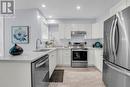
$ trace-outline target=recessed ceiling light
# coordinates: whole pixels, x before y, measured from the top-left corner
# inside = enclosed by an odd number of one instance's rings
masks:
[[[40,19],[42,17],[39,15],[37,15],[37,18]]]
[[[42,7],[45,8],[47,6],[44,4],[42,4]]]
[[[52,18],[52,16],[49,16],[49,18]]]
[[[79,10],[82,8],[79,6],[77,6],[76,9]]]
[[[56,24],[58,22],[55,20],[48,20],[48,24]]]

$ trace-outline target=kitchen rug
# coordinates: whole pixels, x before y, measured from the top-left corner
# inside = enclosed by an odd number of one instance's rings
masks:
[[[58,69],[54,70],[54,71],[49,81],[50,82],[63,82],[64,72],[65,71],[61,69],[57,70]]]

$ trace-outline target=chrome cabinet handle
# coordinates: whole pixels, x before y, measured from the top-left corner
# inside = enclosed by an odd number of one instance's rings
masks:
[[[109,65],[109,69],[110,68],[126,76],[129,76],[130,78],[130,72],[115,65],[105,62],[104,62],[108,67]]]

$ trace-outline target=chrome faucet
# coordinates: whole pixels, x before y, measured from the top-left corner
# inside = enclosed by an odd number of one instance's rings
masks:
[[[38,41],[39,41],[41,45],[42,43],[43,42],[39,39],[37,39],[36,42],[36,50],[38,50]]]

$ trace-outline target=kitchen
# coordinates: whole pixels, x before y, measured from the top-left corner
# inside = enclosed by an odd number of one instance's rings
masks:
[[[54,1],[50,0],[41,0],[37,1],[29,0],[15,0],[15,11],[13,15],[8,14],[0,14],[0,26],[1,30],[0,43],[0,56],[1,54],[0,61],[0,87],[49,87],[86,87],[128,87],[130,86],[128,82],[129,78],[129,71],[123,68],[122,70],[128,74],[124,76],[124,72],[123,75],[118,75],[120,69],[117,67],[119,70],[115,69],[116,65],[112,63],[105,60],[107,54],[107,50],[111,50],[111,48],[107,47],[107,33],[104,35],[106,30],[105,26],[107,26],[107,22],[106,20],[110,18],[118,12],[120,12],[126,8],[130,6],[130,0],[96,0],[98,1],[90,0],[80,0],[82,1],[76,0],[73,1],[59,0]],[[114,74],[107,69],[112,66],[114,66],[113,71],[119,71]],[[128,45],[128,43],[125,43],[126,36],[119,41],[115,42],[117,45],[122,39],[124,42],[124,44]],[[25,38],[20,39],[19,35],[23,34],[25,32]],[[14,49],[20,49],[20,52],[14,52]],[[117,14],[117,19],[113,22],[117,22],[119,20]],[[61,82],[57,82],[56,80],[62,80]],[[119,78],[119,80],[113,79],[115,78]],[[122,46],[126,49],[128,47]],[[126,55],[121,57],[127,57]],[[57,76],[57,72],[60,73]],[[116,77],[112,76],[115,74]],[[118,36],[120,35],[116,34],[118,38]],[[126,50],[122,48],[121,50]],[[11,56],[16,55],[18,56]],[[117,38],[115,39],[121,39]]]

